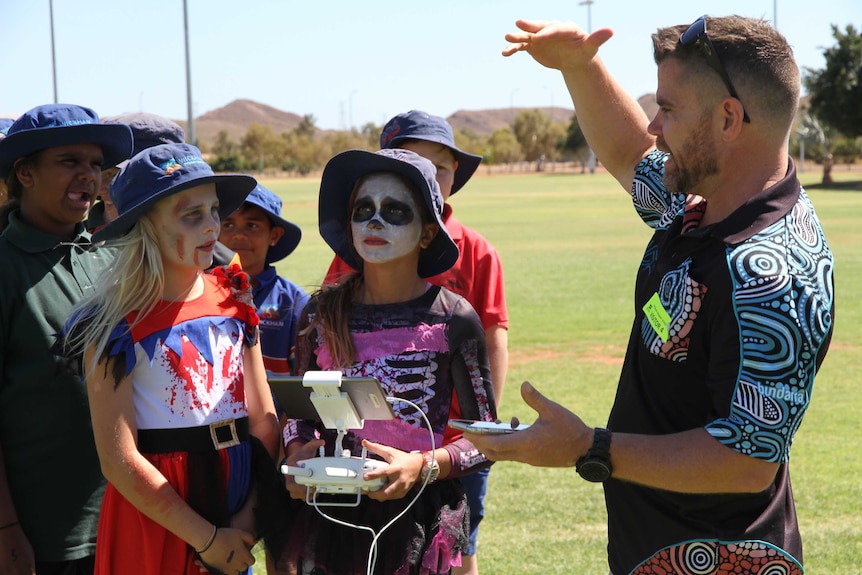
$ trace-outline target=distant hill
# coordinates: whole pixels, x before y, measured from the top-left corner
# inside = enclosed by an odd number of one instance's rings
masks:
[[[199,142],[207,144],[212,144],[220,131],[225,130],[229,137],[235,141],[239,141],[245,134],[253,123],[271,126],[274,133],[289,132],[301,123],[302,116],[290,112],[286,112],[264,104],[245,99],[240,99],[195,118],[195,135]],[[174,120],[182,126],[184,130],[188,131],[187,122],[182,120]]]
[[[487,136],[498,130],[509,127],[517,115],[526,108],[506,108],[502,109],[476,110],[458,110],[446,119],[452,126],[454,130],[469,130],[481,136]],[[544,107],[539,109],[545,113],[550,115],[555,122],[568,124],[575,110],[559,107],[550,108]]]
[[[253,123],[271,126],[275,134],[292,131],[301,122],[302,116],[247,99],[238,99],[222,107],[208,112],[195,119],[196,138],[204,145],[211,145],[220,131],[224,130],[232,140],[239,141]],[[488,136],[495,131],[510,126],[518,113],[529,108],[504,108],[481,110],[458,110],[447,118],[454,130],[469,130],[480,136]],[[540,107],[539,109],[552,117],[555,122],[567,124],[571,121],[574,109],[562,107]],[[654,94],[646,94],[637,100],[651,119],[657,109]],[[187,131],[187,122],[183,120],[175,120]]]

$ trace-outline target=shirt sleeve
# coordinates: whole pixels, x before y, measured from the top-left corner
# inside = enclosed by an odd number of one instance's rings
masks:
[[[677,215],[685,207],[686,195],[671,193],[665,186],[663,180],[665,164],[670,154],[655,150],[642,159],[636,168],[631,192],[633,204],[639,216],[647,225],[656,230],[667,228]]]
[[[454,309],[450,325],[450,339],[453,357],[452,364],[452,375],[459,414],[459,418],[487,421],[495,421],[497,417],[487,349],[484,336],[484,330],[477,314],[466,299],[460,298]],[[479,450],[459,432],[447,427],[444,437],[443,446],[449,453],[452,469],[449,477],[457,477],[488,466],[491,464]]]
[[[474,307],[480,318],[482,325],[485,330],[493,326],[499,326],[508,330],[509,322],[505,294],[503,267],[498,252],[482,237],[486,249],[476,257],[476,267],[473,272],[473,280],[471,284],[471,293],[468,301],[473,302]]]
[[[728,249],[727,264],[732,284],[732,300],[725,315],[732,317],[736,334],[735,345],[739,346],[740,359],[728,414],[708,423],[705,428],[714,437],[732,449],[759,459],[781,463],[788,461],[792,441],[810,402],[816,373],[829,345],[833,328],[834,302],[832,275],[832,255],[815,215],[808,198],[800,198],[795,207],[781,220],[749,239]]]

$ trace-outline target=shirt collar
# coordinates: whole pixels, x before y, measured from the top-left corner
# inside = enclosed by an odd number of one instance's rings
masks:
[[[257,286],[252,290],[255,294],[260,291],[268,288],[277,280],[277,272],[276,268],[268,264],[261,273],[251,277],[257,282]]]
[[[90,234],[86,231],[83,223],[76,224],[75,236],[72,240],[46,233],[27,224],[20,219],[18,209],[9,215],[8,225],[2,234],[5,238],[18,248],[26,253],[35,254],[49,251],[62,244],[74,244],[85,249],[90,247]]]
[[[802,189],[796,173],[796,169],[792,158],[788,158],[788,168],[784,178],[772,186],[754,196],[724,219],[712,226],[707,227],[709,235],[717,238],[730,245],[741,243],[778,221],[788,213],[797,202]]]

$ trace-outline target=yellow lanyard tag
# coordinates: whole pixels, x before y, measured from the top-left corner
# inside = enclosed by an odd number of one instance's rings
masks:
[[[664,308],[660,300],[658,293],[655,293],[646,304],[642,308],[649,322],[654,330],[665,344],[669,337],[668,326],[671,320],[670,316]]]

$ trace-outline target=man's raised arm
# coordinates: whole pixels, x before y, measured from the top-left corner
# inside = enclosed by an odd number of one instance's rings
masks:
[[[527,21],[519,20],[515,23],[520,30],[506,34],[505,39],[510,43],[503,51],[503,56],[510,56],[520,51],[526,51],[541,65],[561,71],[572,99],[581,129],[597,157],[626,190],[630,191],[636,165],[655,145],[655,138],[646,131],[650,121],[635,99],[625,92],[609,73],[597,55],[599,47],[612,37],[613,32],[607,27],[588,34],[571,22]]]

